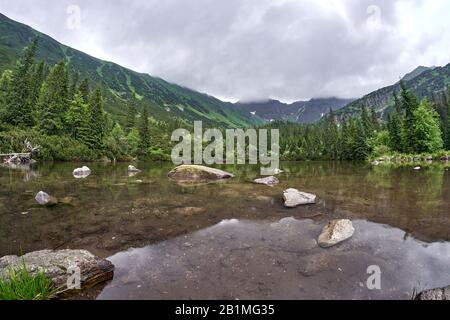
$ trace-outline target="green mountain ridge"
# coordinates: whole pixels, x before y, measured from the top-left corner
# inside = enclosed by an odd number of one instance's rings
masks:
[[[420,99],[427,97],[431,99],[435,95],[444,92],[450,84],[450,64],[442,67],[434,67],[430,68],[424,67],[419,67],[404,77],[403,80],[405,82],[406,88],[410,90]],[[360,113],[362,107],[370,108],[374,107],[380,117],[386,118],[388,113],[394,108],[394,99],[393,95],[400,92],[400,81],[392,85],[379,89],[349,104],[345,107],[336,113],[341,116],[346,115],[353,116]]]
[[[103,85],[106,102],[106,110],[119,119],[124,119],[127,110],[126,104],[135,92],[139,100],[149,105],[150,115],[156,120],[183,119],[189,124],[196,120],[202,120],[205,126],[236,127],[244,127],[262,123],[261,119],[241,112],[230,103],[223,102],[211,96],[171,83],[159,78],[130,70],[112,62],[104,61],[62,44],[50,37],[33,29],[26,25],[10,19],[0,13],[0,72],[11,69],[24,48],[30,44],[33,39],[38,38],[39,44],[37,52],[37,59],[46,61],[51,66],[64,59],[67,63],[70,74],[78,72],[81,78],[88,78],[92,87],[99,83]]]

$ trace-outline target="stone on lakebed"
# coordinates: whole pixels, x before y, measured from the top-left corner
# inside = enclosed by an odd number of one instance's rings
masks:
[[[16,270],[25,266],[30,273],[34,274],[38,272],[43,272],[51,281],[58,294],[62,294],[72,290],[70,286],[72,283],[68,281],[73,272],[79,270],[80,278],[80,285],[81,289],[88,288],[109,280],[113,278],[114,270],[114,265],[109,261],[95,256],[89,252],[84,250],[60,250],[56,251],[50,250],[43,250],[26,254],[22,257],[14,256],[5,256],[0,259],[0,277],[7,278],[11,270]]]
[[[351,221],[347,219],[342,219],[340,220],[333,220],[328,223],[323,229],[321,234],[318,239],[318,244],[323,248],[327,248],[333,246],[346,240],[352,237],[355,230]]]
[[[189,182],[210,181],[226,179],[233,178],[234,176],[233,174],[217,169],[204,166],[196,165],[181,165],[172,170],[168,175],[172,179],[182,182]]]
[[[285,207],[291,208],[296,207],[301,205],[314,204],[316,203],[316,195],[308,193],[302,192],[296,189],[291,188],[284,191],[283,196],[285,203],[284,202]]]

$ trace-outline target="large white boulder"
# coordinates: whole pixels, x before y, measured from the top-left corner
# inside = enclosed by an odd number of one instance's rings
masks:
[[[296,207],[301,205],[314,204],[316,203],[316,195],[308,193],[302,192],[296,189],[291,188],[284,191],[283,196],[285,203],[284,202],[285,207],[291,208]]]
[[[232,174],[218,169],[197,165],[181,165],[172,170],[168,175],[172,179],[176,180],[180,182],[203,182],[233,178],[235,176]]]
[[[275,177],[273,176],[269,176],[271,177],[267,177],[254,180],[255,183],[258,184],[263,184],[269,186],[273,186],[279,184],[279,180]]]
[[[89,167],[85,166],[81,167],[83,168],[78,168],[73,171],[73,176],[78,179],[80,179],[88,177],[91,173],[91,169]]]
[[[58,200],[54,197],[50,196],[50,195],[43,191],[41,191],[36,194],[35,199],[40,205],[45,206],[52,206],[58,204]]]
[[[327,248],[333,246],[348,239],[353,236],[355,230],[351,221],[347,219],[340,220],[332,220],[324,227],[322,232],[318,239],[318,243],[320,247]]]

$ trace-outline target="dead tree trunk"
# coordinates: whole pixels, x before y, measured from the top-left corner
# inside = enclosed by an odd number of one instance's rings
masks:
[[[31,143],[30,143],[27,138],[24,143],[25,144],[26,152],[24,153],[16,153],[4,154],[0,154],[0,158],[3,159],[4,164],[26,164],[31,162],[34,155],[39,151],[40,147],[40,146],[33,147]]]

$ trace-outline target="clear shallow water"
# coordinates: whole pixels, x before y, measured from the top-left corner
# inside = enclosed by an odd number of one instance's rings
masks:
[[[432,165],[417,173],[409,167],[395,168],[354,163],[306,162],[282,164],[281,184],[272,188],[250,183],[259,174],[258,168],[250,166],[222,167],[236,174],[236,178],[226,182],[195,186],[181,186],[169,180],[166,174],[173,168],[171,164],[139,163],[143,172],[131,178],[127,175],[127,164],[89,164],[94,173],[86,179],[78,180],[72,177],[72,170],[82,165],[66,163],[39,164],[28,170],[16,170],[0,167],[0,256],[50,248],[86,249],[103,257],[110,257],[117,267],[115,278],[111,284],[94,292],[90,297],[109,298],[307,298],[409,298],[414,288],[450,285],[449,249],[450,231],[450,188],[449,173],[444,165]],[[314,242],[327,220],[336,218],[349,218],[355,220],[356,234],[349,242],[327,250],[319,249]],[[283,190],[290,187],[318,194],[319,204],[293,209],[284,209],[281,197]],[[372,291],[360,286],[367,278],[366,267],[375,263],[384,269],[386,290]],[[35,205],[34,196],[40,189],[59,198],[70,197],[71,204],[48,209]],[[235,223],[220,223],[230,219],[238,219]]]

